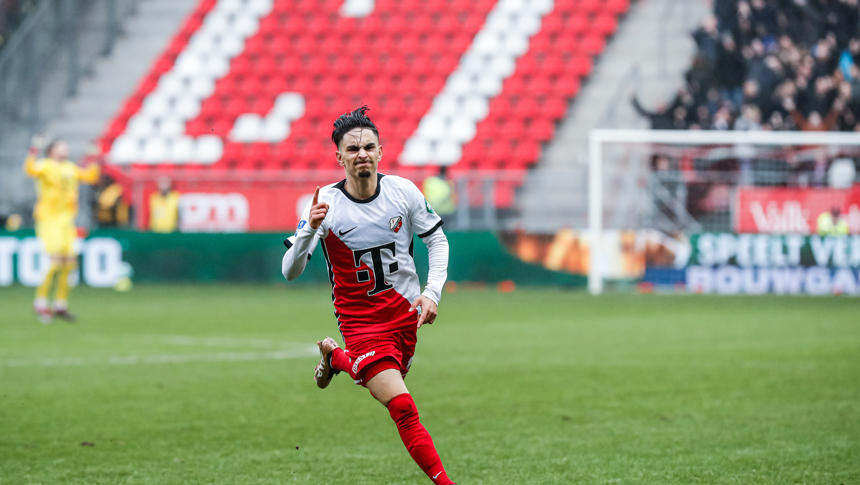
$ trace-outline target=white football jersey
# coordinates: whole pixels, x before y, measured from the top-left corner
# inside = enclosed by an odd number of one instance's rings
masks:
[[[320,189],[319,202],[329,203],[329,211],[316,234],[310,248],[311,253],[319,240],[327,264],[336,316],[341,333],[345,337],[385,333],[416,325],[416,313],[408,311],[412,303],[420,294],[420,285],[413,258],[413,233],[423,238],[433,234],[443,222],[426,201],[420,190],[409,180],[396,176],[378,174],[377,192],[366,200],[355,199],[345,189],[345,180]],[[310,202],[304,210],[297,232],[310,229],[307,223],[311,206]],[[289,248],[294,245],[295,235],[283,242]]]

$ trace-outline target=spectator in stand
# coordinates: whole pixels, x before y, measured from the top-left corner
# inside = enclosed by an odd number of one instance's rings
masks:
[[[717,24],[717,17],[711,16],[706,19],[700,28],[693,32],[693,36],[700,54],[706,60],[712,65],[717,63],[719,52],[719,47],[722,41],[721,36]]]
[[[100,227],[125,227],[129,225],[130,219],[130,208],[124,197],[124,189],[122,184],[116,183],[114,179],[108,175],[103,176],[96,190],[97,196],[95,199],[94,210],[98,223]]]
[[[795,125],[802,131],[819,131],[817,132],[831,131],[835,125],[842,107],[843,101],[839,100],[835,103],[833,108],[826,118],[822,118],[819,112],[815,111],[811,112],[808,118],[804,116],[795,106],[793,101],[788,99],[783,107],[790,113]]]
[[[821,236],[844,236],[849,234],[849,225],[847,220],[841,213],[839,206],[835,206],[829,211],[822,212],[818,217],[816,231]]]
[[[447,218],[456,212],[457,204],[457,198],[455,186],[448,177],[447,166],[440,166],[438,175],[427,177],[423,183],[422,190],[429,206],[441,217],[447,222]]]
[[[36,0],[0,0],[0,51],[5,46],[14,30],[20,25],[28,11],[35,7]]]
[[[723,98],[732,102],[736,108],[742,104],[742,92],[741,88],[746,77],[747,71],[745,60],[743,56],[737,48],[735,41],[732,37],[727,37],[723,40],[719,52],[716,70],[716,84],[721,90],[721,94]]]
[[[150,196],[150,231],[158,233],[170,233],[177,230],[179,221],[179,210],[180,194],[173,189],[171,180],[163,176],[158,182],[158,191],[154,193]]]
[[[634,98],[634,107],[657,129],[749,129],[751,116],[758,118],[757,124],[764,130],[791,130],[822,131],[827,130],[860,131],[860,7],[857,0],[714,0],[713,13],[692,34],[699,51],[686,75],[687,87],[681,91],[689,94],[692,103],[677,97],[673,103],[649,113]],[[758,107],[758,115],[752,115],[749,106]]]
[[[631,95],[631,102],[635,110],[641,115],[649,119],[652,129],[673,129],[673,116],[670,110],[666,107],[665,103],[660,102],[654,111],[649,111],[642,107],[638,99],[638,95]]]

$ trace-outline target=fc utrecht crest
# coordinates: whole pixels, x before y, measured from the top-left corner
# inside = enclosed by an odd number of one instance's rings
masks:
[[[402,225],[402,218],[401,216],[397,216],[392,218],[389,220],[389,226],[392,231],[396,233],[401,229]]]

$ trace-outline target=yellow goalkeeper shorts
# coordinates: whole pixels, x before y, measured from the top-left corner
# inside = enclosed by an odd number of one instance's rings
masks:
[[[67,257],[76,256],[74,249],[74,244],[77,237],[77,232],[73,218],[62,217],[36,221],[36,235],[43,243],[46,251],[50,256]]]

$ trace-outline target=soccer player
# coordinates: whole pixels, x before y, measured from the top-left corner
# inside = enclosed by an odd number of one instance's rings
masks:
[[[54,316],[69,321],[74,321],[74,316],[68,311],[68,275],[77,268],[77,257],[74,246],[77,235],[75,224],[79,201],[79,182],[94,184],[98,182],[100,171],[98,165],[92,164],[83,169],[68,159],[68,146],[61,140],[56,140],[47,145],[44,158],[36,159],[40,148],[44,145],[44,138],[38,135],[33,138],[30,150],[24,164],[24,173],[36,180],[37,202],[34,209],[34,217],[36,224],[36,235],[43,243],[44,247],[50,258],[50,265],[43,282],[37,289],[34,304],[34,310],[43,324],[50,324]],[[51,307],[48,302],[48,297],[55,278],[57,279],[54,301]]]
[[[325,388],[334,375],[345,372],[387,408],[411,457],[436,485],[451,485],[430,435],[420,422],[416,406],[403,381],[412,363],[419,327],[435,322],[442,288],[447,277],[448,241],[441,229],[442,221],[412,182],[402,178],[378,173],[377,168],[383,153],[377,128],[366,114],[367,108],[363,107],[337,118],[331,138],[337,148],[336,159],[347,177],[340,182],[316,189],[313,199],[305,209],[295,235],[283,242],[288,248],[282,262],[282,271],[287,280],[293,280],[301,274],[316,245],[320,244],[327,264],[337,322],[344,341],[344,350],[329,336],[318,343],[322,359],[315,369],[317,387]],[[421,293],[413,257],[413,234],[417,234],[428,247],[430,268],[425,291]]]

